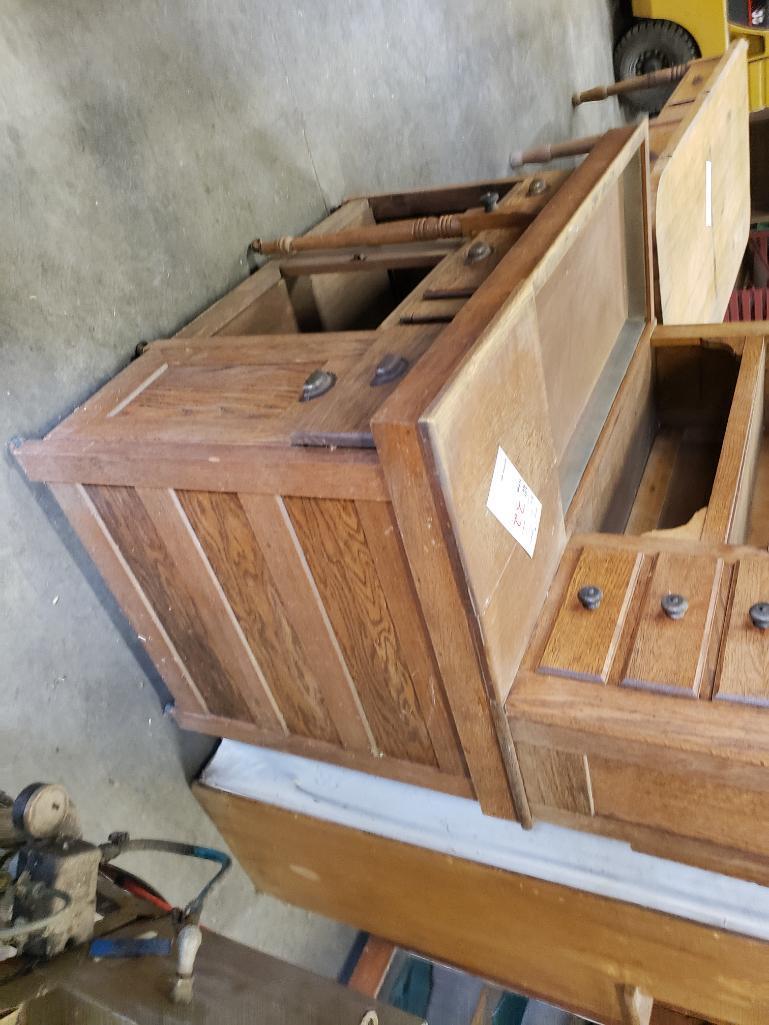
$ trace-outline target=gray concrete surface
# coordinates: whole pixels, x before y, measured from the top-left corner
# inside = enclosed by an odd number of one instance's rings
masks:
[[[304,229],[346,194],[505,173],[509,149],[596,131],[619,119],[614,103],[570,110],[571,91],[611,78],[609,0],[311,0],[283,5],[254,0],[135,0],[125,5],[89,0],[5,0],[0,15],[0,437],[39,436],[127,361],[137,340],[170,334],[244,276],[247,240]],[[162,688],[45,490],[28,486],[6,455],[0,466],[0,631],[1,675],[0,786],[12,791],[37,778],[65,781],[82,810],[88,835],[96,839],[117,828],[148,835],[216,841],[215,832],[188,791],[187,780],[206,753],[206,741],[179,732],[161,713]],[[208,923],[235,937],[321,971],[337,971],[352,932],[254,893],[243,872],[237,871],[209,911]],[[144,870],[173,900],[183,900],[198,879],[191,867],[154,860]]]

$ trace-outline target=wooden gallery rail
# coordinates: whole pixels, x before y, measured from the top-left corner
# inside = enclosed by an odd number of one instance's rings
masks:
[[[172,339],[158,342],[42,440],[17,445],[16,456],[30,479],[47,482],[174,695],[179,725],[464,798],[487,815],[525,825],[542,818],[622,839],[675,858],[765,882],[769,837],[769,636],[761,610],[769,599],[769,477],[764,430],[765,344],[761,326],[655,328],[646,127],[607,132],[575,171],[349,201],[312,232],[313,237],[405,219],[471,213],[483,220],[486,192],[500,192],[496,213],[525,215],[526,223],[474,231],[471,238],[311,251],[273,260]],[[625,1021],[637,988],[674,1006],[727,1022],[765,1021],[769,1009],[766,943],[660,917],[657,913],[456,861],[244,801],[213,798],[205,804],[259,882],[293,899],[609,1022]],[[453,911],[431,904],[417,917],[389,900],[398,872]],[[497,942],[518,913],[540,930],[526,960],[524,937]],[[551,971],[541,956],[553,942],[562,900],[570,935]],[[577,917],[591,921],[584,939],[600,953],[585,959]],[[460,927],[474,900],[477,911],[465,937]]]

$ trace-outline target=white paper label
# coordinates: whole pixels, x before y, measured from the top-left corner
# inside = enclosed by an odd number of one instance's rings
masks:
[[[534,553],[541,516],[542,504],[523,479],[518,471],[500,446],[498,453],[487,500],[487,508],[532,558]]]

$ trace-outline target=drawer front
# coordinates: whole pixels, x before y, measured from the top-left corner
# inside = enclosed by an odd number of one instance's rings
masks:
[[[638,575],[642,556],[638,553],[598,548],[586,548],[581,553],[539,664],[540,672],[602,683],[606,683]],[[586,608],[579,599],[583,588],[597,588],[602,594],[596,608]]]
[[[757,628],[751,620],[751,610],[756,604],[769,602],[769,557],[759,556],[741,560],[736,569],[723,658],[714,698],[763,705],[769,705],[769,630]]]
[[[662,552],[658,556],[644,596],[635,638],[622,685],[647,689],[684,696],[697,697],[700,692],[723,565],[720,560],[704,556],[691,556]],[[674,618],[676,611],[669,599],[679,595],[687,606],[681,618]]]

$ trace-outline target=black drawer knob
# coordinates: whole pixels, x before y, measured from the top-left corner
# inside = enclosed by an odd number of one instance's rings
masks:
[[[681,594],[668,593],[661,600],[661,606],[663,611],[667,617],[673,620],[679,620],[684,617],[688,609],[688,600]]]
[[[490,213],[495,209],[499,200],[499,193],[492,191],[483,193],[480,197],[480,200],[485,212]]]
[[[749,610],[749,616],[754,627],[760,630],[764,630],[769,629],[769,602],[759,602],[752,605]]]
[[[594,611],[599,607],[603,597],[602,589],[593,585],[588,585],[579,589],[577,596],[580,603],[583,607],[589,611]]]

